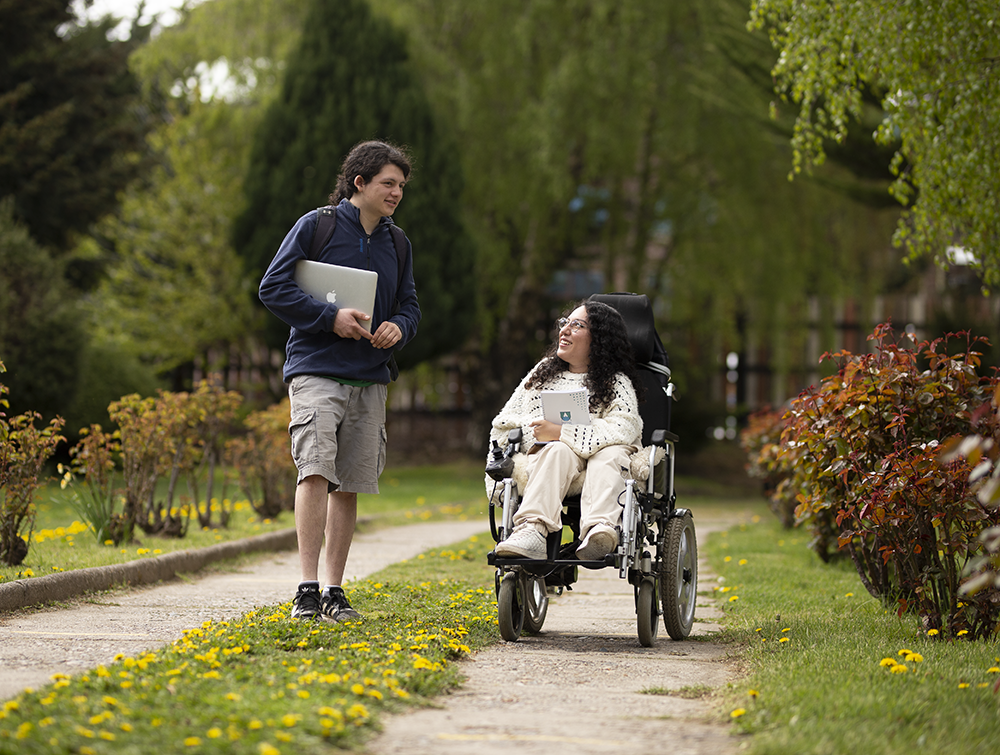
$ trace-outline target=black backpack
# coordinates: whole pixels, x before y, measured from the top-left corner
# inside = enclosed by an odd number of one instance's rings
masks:
[[[309,251],[309,259],[316,260],[319,254],[332,237],[336,227],[337,218],[335,205],[317,208],[318,216]],[[396,293],[402,285],[408,248],[406,238],[402,229],[393,223],[389,227],[397,257],[398,276]],[[390,356],[389,365],[391,378],[394,382],[400,373],[393,354]],[[401,310],[397,296],[391,316],[396,314]]]

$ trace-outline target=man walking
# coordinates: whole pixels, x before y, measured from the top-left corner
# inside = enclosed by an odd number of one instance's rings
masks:
[[[294,280],[296,263],[308,259],[319,216],[315,209],[300,218],[285,237],[260,284],[259,297],[266,307],[290,326],[283,372],[291,403],[289,431],[293,458],[298,471],[295,499],[295,517],[302,579],[294,599],[292,618],[321,618],[333,621],[360,619],[360,614],[351,607],[341,586],[356,523],[358,493],[378,494],[378,480],[385,463],[385,409],[392,351],[413,339],[421,316],[415,289],[409,241],[404,238],[401,260],[391,217],[401,200],[411,167],[406,152],[386,142],[370,141],[357,144],[344,160],[330,203],[337,207],[333,234],[315,258],[320,262],[377,271],[378,275],[374,311],[370,318],[358,310],[315,299],[304,292]],[[321,590],[318,565],[325,538],[325,581]]]

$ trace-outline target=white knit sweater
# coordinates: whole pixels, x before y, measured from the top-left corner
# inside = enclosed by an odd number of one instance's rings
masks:
[[[618,444],[639,446],[641,442],[642,422],[638,409],[637,397],[630,380],[621,372],[615,376],[614,397],[610,405],[590,414],[591,425],[563,424],[559,440],[572,448],[581,458],[588,458],[603,447]],[[521,449],[526,452],[535,442],[530,422],[543,417],[541,390],[523,387],[538,364],[520,383],[498,415],[494,418],[490,435],[491,445],[494,439],[505,448],[509,431],[517,427],[522,428],[524,434]],[[546,390],[567,391],[584,387],[585,374],[565,371],[545,385]]]

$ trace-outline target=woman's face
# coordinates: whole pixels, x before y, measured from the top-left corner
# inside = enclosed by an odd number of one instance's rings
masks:
[[[568,321],[560,330],[558,336],[557,356],[568,364],[570,372],[577,373],[586,373],[589,368],[589,361],[591,337],[588,325],[587,313],[585,307],[580,306],[569,315]]]

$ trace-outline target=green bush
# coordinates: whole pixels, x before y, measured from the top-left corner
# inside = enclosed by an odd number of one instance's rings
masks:
[[[768,499],[769,507],[785,528],[792,528],[795,523],[796,500],[788,491],[788,473],[777,462],[778,455],[781,451],[780,439],[784,423],[782,414],[769,408],[752,414],[748,418],[748,426],[741,431],[739,439],[741,448],[748,456],[747,471],[750,476],[761,481],[764,495]]]
[[[998,380],[979,376],[979,341],[962,334],[917,345],[895,342],[890,325],[880,325],[869,339],[874,344],[872,353],[824,355],[838,363],[838,372],[795,399],[785,417],[779,448],[760,448],[771,455],[759,465],[784,479],[780,486],[797,499],[796,520],[810,530],[813,548],[825,561],[838,552],[848,552],[867,591],[902,611],[915,611],[928,629],[982,636],[994,633],[1000,611],[997,592],[990,590],[973,596],[960,593],[963,576],[983,549],[979,538],[984,529],[1000,523],[996,509],[978,500],[965,459],[942,455],[941,439],[970,436],[974,429],[974,417],[989,400]],[[956,354],[946,352],[959,344]]]
[[[20,564],[26,558],[35,517],[34,494],[41,483],[39,479],[44,465],[63,438],[58,434],[64,421],[57,417],[40,429],[34,424],[42,418],[37,412],[26,412],[9,419],[5,411],[8,405],[4,397],[9,389],[0,383],[0,561],[12,566]],[[0,360],[0,373],[5,371],[4,363]]]
[[[263,518],[274,518],[284,511],[293,509],[294,492],[296,471],[290,455],[288,433],[289,403],[287,398],[267,409],[250,414],[244,421],[246,433],[230,440],[227,446],[227,452],[231,463],[238,471],[241,487],[256,512]]]

